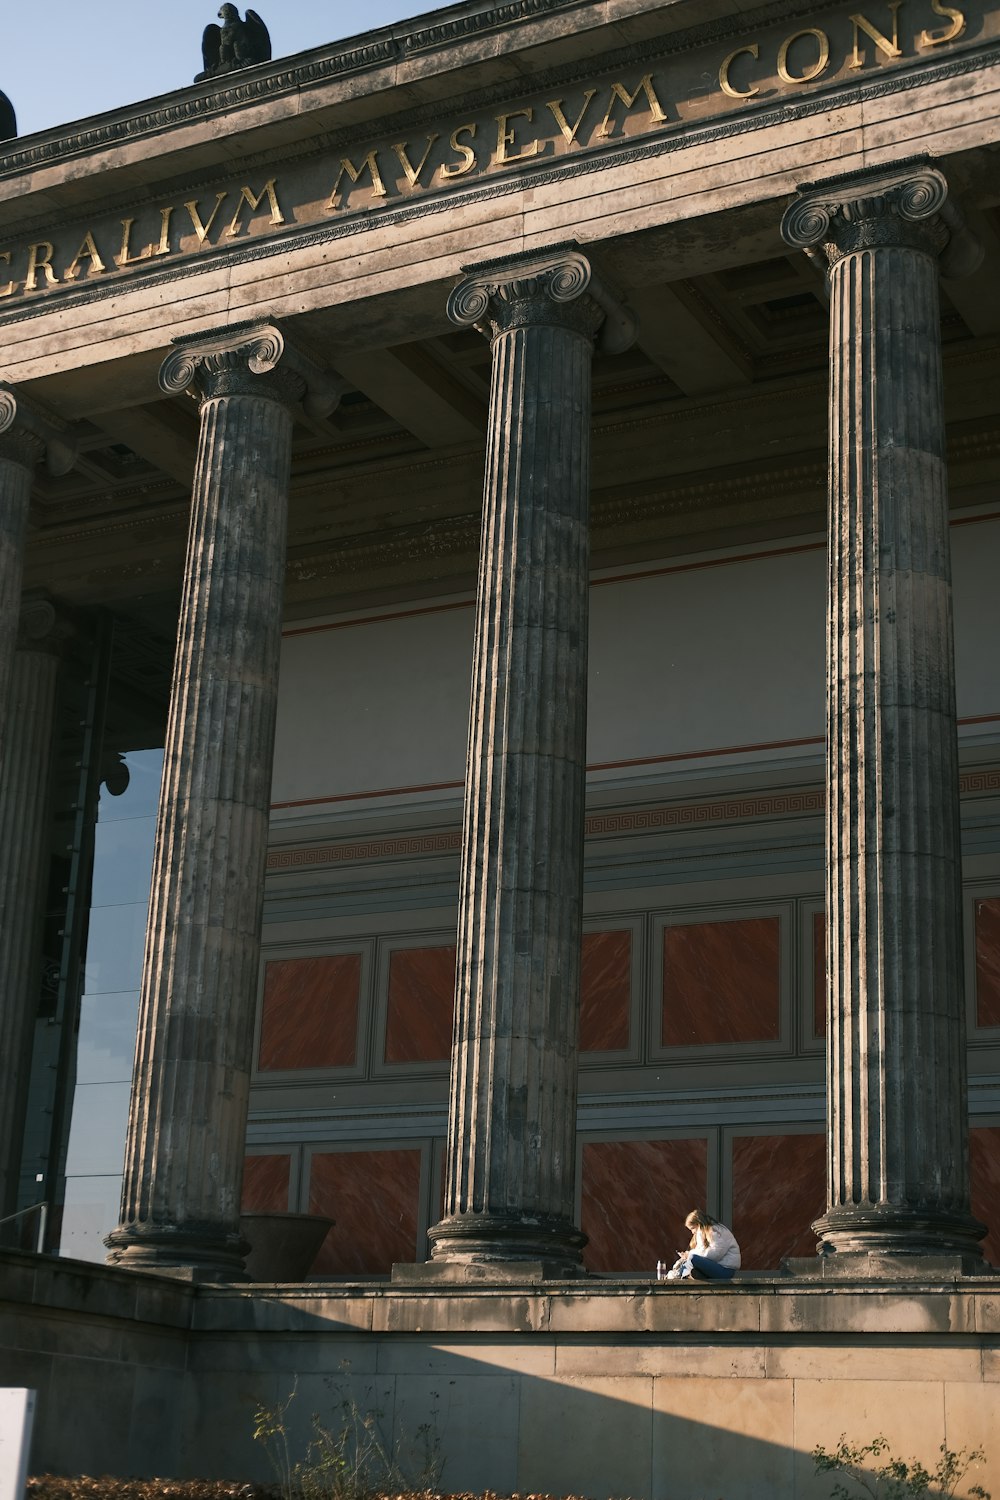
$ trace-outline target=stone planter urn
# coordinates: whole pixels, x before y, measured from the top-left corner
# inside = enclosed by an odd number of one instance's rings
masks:
[[[240,1224],[242,1233],[251,1246],[246,1259],[246,1273],[251,1282],[293,1282],[305,1280],[327,1235],[336,1221],[325,1216],[291,1212],[253,1212],[241,1215]]]

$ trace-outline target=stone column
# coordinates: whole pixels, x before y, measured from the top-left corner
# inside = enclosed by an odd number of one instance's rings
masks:
[[[24,1120],[23,1113],[26,1083],[20,1039],[27,1028],[25,1017],[26,995],[12,988],[15,974],[8,972],[11,964],[20,979],[20,958],[13,955],[14,929],[21,914],[17,906],[20,854],[9,842],[8,826],[16,820],[19,810],[6,795],[8,748],[17,717],[10,698],[18,634],[24,556],[30,501],[36,466],[44,455],[44,439],[24,424],[24,404],[14,391],[0,386],[0,831],[4,836],[0,848],[0,970],[0,1054],[4,1076],[0,1086],[0,1218],[15,1211]]]
[[[631,342],[631,321],[600,287],[586,258],[571,246],[542,257],[514,257],[478,268],[450,295],[449,316],[460,326],[475,326],[492,341],[492,374],[464,824],[456,1009],[444,1219],[430,1231],[433,1261],[462,1266],[471,1262],[536,1263],[556,1271],[577,1269],[584,1238],[573,1222],[586,723],[589,561],[588,527],[591,360],[598,331],[619,349]]]
[[[32,776],[30,753],[44,704],[22,701],[22,689],[31,695],[31,687],[18,671],[16,700],[11,695],[19,635],[23,565],[31,494],[36,466],[46,458],[51,474],[67,473],[76,457],[66,426],[13,389],[0,384],[0,1055],[6,1075],[0,1088],[0,1216],[15,1209],[23,1123],[25,1076],[24,1045],[30,1048],[32,1000],[25,947],[28,890],[24,882],[40,856],[39,842],[44,836],[39,809],[24,801],[32,795],[24,778]],[[48,744],[36,743],[43,762],[47,764]],[[22,845],[24,837],[36,840],[30,849]]]
[[[0,1201],[3,1213],[15,1212],[36,1013],[40,991],[40,938],[49,861],[48,828],[55,703],[63,628],[54,608],[46,600],[36,599],[23,606],[8,692],[9,727],[0,775],[0,1059]]]
[[[30,500],[35,470],[43,458],[47,458],[49,471],[57,476],[68,472],[75,461],[75,452],[65,426],[11,388],[0,384],[0,764],[7,724],[7,696],[18,632],[24,554]]]
[[[921,163],[803,190],[784,217],[786,242],[824,255],[831,295],[827,782],[828,1104],[828,1210],[815,1226],[826,1251],[882,1256],[956,1255],[974,1263],[983,1229],[970,1215],[955,684],[938,286],[939,266],[952,275],[975,264],[975,251],[936,168]]]
[[[211,1278],[241,1275],[244,1247],[238,1227],[260,936],[277,695],[293,409],[311,391],[315,410],[331,410],[334,402],[319,372],[289,349],[275,324],[240,325],[217,336],[180,339],[160,371],[160,388],[170,396],[188,390],[200,401],[201,427],[156,837],[120,1225],[108,1238],[111,1262]]]

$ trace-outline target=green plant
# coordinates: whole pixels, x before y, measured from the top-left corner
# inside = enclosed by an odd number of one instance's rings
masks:
[[[350,1394],[340,1401],[338,1420],[328,1426],[315,1411],[310,1418],[311,1435],[304,1458],[293,1460],[287,1419],[290,1406],[297,1396],[297,1382],[288,1396],[274,1407],[256,1406],[253,1437],[264,1446],[277,1478],[282,1500],[374,1500],[378,1495],[437,1490],[445,1466],[433,1420],[418,1426],[413,1443],[418,1459],[416,1474],[405,1472],[401,1457],[405,1434],[401,1433],[388,1442],[381,1432],[381,1411],[362,1408]]]
[[[919,1496],[953,1497],[970,1467],[985,1460],[983,1449],[950,1451],[944,1443],[940,1447],[940,1457],[934,1469],[929,1471],[917,1459],[908,1462],[894,1456],[884,1435],[879,1435],[866,1445],[850,1445],[842,1433],[839,1445],[830,1453],[819,1445],[812,1454],[817,1473],[841,1473],[875,1500],[906,1500]],[[831,1500],[853,1500],[859,1490],[838,1482],[831,1492]],[[977,1484],[968,1486],[967,1495],[975,1500],[990,1500],[990,1492]]]

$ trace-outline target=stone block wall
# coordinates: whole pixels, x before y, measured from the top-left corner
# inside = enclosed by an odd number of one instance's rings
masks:
[[[815,1479],[810,1454],[816,1444],[835,1445],[842,1433],[862,1442],[883,1431],[896,1452],[934,1463],[939,1445],[987,1448],[989,1462],[974,1477],[996,1493],[1000,1481],[1000,1284],[990,1278],[964,1282],[820,1284],[761,1278],[709,1290],[636,1281],[561,1283],[516,1289],[483,1284],[436,1291],[371,1283],[210,1288],[12,1254],[0,1259],[0,1384],[33,1384],[41,1393],[33,1470],[268,1479],[266,1457],[252,1439],[253,1408],[296,1394],[288,1413],[294,1441],[304,1447],[313,1410],[337,1422],[345,1399],[373,1413],[414,1475],[423,1463],[425,1423],[445,1464],[441,1481],[446,1488],[631,1496],[635,1500],[821,1500],[831,1483]]]

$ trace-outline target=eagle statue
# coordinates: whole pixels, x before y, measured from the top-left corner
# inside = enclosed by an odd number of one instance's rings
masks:
[[[205,28],[202,41],[204,70],[196,76],[195,82],[268,61],[272,58],[271,40],[266,24],[254,10],[248,9],[245,20],[241,20],[237,6],[229,3],[222,5],[218,13],[222,26],[211,24]]]
[[[6,95],[0,92],[0,142],[12,139],[17,135],[17,127],[14,109]]]

